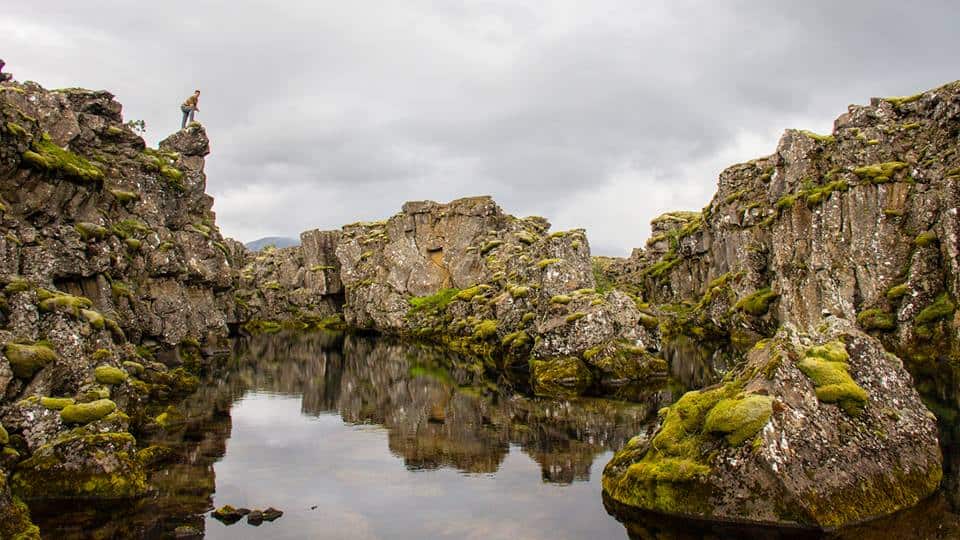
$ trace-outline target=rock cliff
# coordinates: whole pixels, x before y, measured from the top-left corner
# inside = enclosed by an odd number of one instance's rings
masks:
[[[872,100],[868,106],[851,106],[828,135],[788,129],[773,155],[731,167],[721,174],[717,194],[703,212],[672,212],[653,220],[654,236],[627,260],[607,260],[605,276],[649,299],[658,317],[665,355],[691,354],[707,367],[701,385],[724,379],[721,388],[686,396],[668,410],[660,428],[650,439],[638,438],[612,460],[605,477],[606,494],[621,502],[653,510],[707,517],[831,527],[874,517],[911,505],[935,489],[941,472],[932,419],[924,417],[917,388],[932,407],[946,411],[957,408],[957,216],[959,170],[960,82],[913,96]],[[738,494],[752,491],[774,497],[782,506],[763,510]],[[898,464],[886,463],[890,455],[904,456]],[[790,470],[800,462],[806,472]]]
[[[213,200],[205,194],[204,157],[209,153],[209,140],[200,124],[194,124],[163,141],[156,150],[123,125],[120,105],[111,94],[77,89],[48,91],[33,83],[5,83],[0,87],[0,419],[3,445],[2,476],[19,499],[118,499],[143,495],[148,489],[134,434],[163,428],[163,402],[196,388],[196,375],[205,354],[217,348],[234,318],[233,288],[236,276],[228,257],[237,257],[236,245],[221,238],[211,208]],[[2,522],[27,524],[2,536],[30,533],[29,523],[10,516],[21,503],[1,505]],[[4,482],[0,499],[10,499]]]
[[[517,218],[504,213],[489,197],[473,197],[442,204],[428,201],[406,203],[400,213],[380,222],[349,224],[340,231],[309,231],[301,236],[302,246],[251,254],[242,272],[245,288],[237,296],[253,309],[255,319],[282,319],[290,327],[340,322],[330,315],[339,309],[347,326],[441,342],[451,348],[487,357],[493,369],[530,371],[535,392],[553,395],[576,395],[590,390],[610,392],[666,373],[664,362],[650,353],[658,348],[657,334],[646,329],[654,320],[634,296],[597,284],[587,238],[582,230],[549,232],[549,223],[541,217]],[[279,329],[280,322],[255,321],[252,328]]]

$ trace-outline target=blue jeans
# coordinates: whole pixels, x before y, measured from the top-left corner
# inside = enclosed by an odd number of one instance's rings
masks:
[[[183,114],[181,129],[185,128],[188,121],[193,122],[194,120],[195,109],[191,107],[182,106],[181,110]]]

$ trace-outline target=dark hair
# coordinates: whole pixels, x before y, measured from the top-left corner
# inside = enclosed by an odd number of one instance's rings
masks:
[[[200,90],[198,89],[196,89],[194,93],[200,93]]]

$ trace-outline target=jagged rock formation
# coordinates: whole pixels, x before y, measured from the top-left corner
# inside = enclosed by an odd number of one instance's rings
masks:
[[[474,197],[441,204],[429,201],[405,203],[402,212],[382,222],[346,224],[340,232],[309,231],[301,237],[303,246],[250,255],[243,273],[245,288],[238,296],[243,304],[253,308],[253,319],[299,318],[304,325],[330,313],[330,307],[341,304],[344,321],[351,327],[412,336],[437,341],[459,350],[490,356],[497,368],[518,367],[531,370],[536,391],[546,394],[580,394],[592,386],[617,387],[664,374],[664,363],[649,352],[657,349],[656,334],[646,330],[652,318],[641,311],[635,298],[620,291],[597,289],[588,243],[582,230],[549,233],[549,222],[539,217],[519,219],[506,214],[488,197]]]
[[[932,423],[923,421],[916,390],[896,357],[886,355],[866,331],[901,358],[929,402],[957,404],[957,324],[954,301],[958,294],[957,183],[960,178],[960,82],[914,96],[873,100],[869,106],[851,106],[830,135],[788,130],[773,155],[729,168],[721,174],[718,192],[703,212],[673,212],[653,221],[654,236],[627,260],[606,261],[607,277],[647,297],[659,318],[665,354],[678,349],[696,352],[713,370],[706,380],[732,379],[772,397],[773,418],[760,433],[757,452],[722,447],[717,433],[702,433],[705,409],[685,418],[684,430],[697,437],[683,452],[720,445],[719,456],[702,467],[658,468],[643,464],[676,456],[671,447],[659,448],[672,424],[671,415],[689,412],[683,399],[670,410],[658,434],[649,442],[639,439],[611,462],[605,486],[613,498],[642,508],[712,517],[836,526],[889,513],[931,493],[939,479],[939,455],[934,455]],[[736,360],[761,338],[770,336],[784,324],[814,336],[826,333],[840,334],[850,353],[849,363],[808,367],[807,379],[795,377],[806,361],[795,337],[777,334],[778,356],[792,368],[774,372],[771,383],[758,384],[748,372],[770,354],[751,352],[744,368]],[[812,431],[823,448],[792,444],[790,456],[802,463],[818,463],[817,455],[843,455],[853,447],[863,457],[829,461],[812,470],[818,485],[810,485],[770,443],[772,435],[799,442]],[[823,414],[841,414],[829,393],[838,389],[860,395],[850,384],[866,390],[866,413],[826,421]],[[774,512],[727,498],[720,491],[740,492],[748,486],[772,495],[784,505]],[[656,488],[670,494],[685,482],[698,495],[685,502],[650,496]],[[824,320],[843,319],[861,330],[825,331]],[[869,412],[874,403],[897,412],[886,420]],[[776,463],[779,487],[758,477]],[[885,463],[889,455],[909,455],[906,464]],[[785,423],[792,416],[804,422]]]
[[[750,352],[745,363],[721,384],[688,393],[664,412],[661,428],[651,437],[638,435],[607,464],[604,476],[604,492],[621,503],[667,513],[715,519],[795,524],[831,528],[866,520],[913,506],[936,489],[943,474],[935,420],[920,401],[900,360],[885,351],[879,341],[853,328],[850,322],[831,317],[818,332],[807,336],[786,325],[772,340],[762,341]]]
[[[241,272],[236,298],[241,320],[252,322],[254,327],[261,328],[275,321],[295,322],[296,327],[315,326],[320,323],[329,325],[339,318],[343,302],[343,288],[340,278],[340,264],[335,252],[340,235],[338,231],[324,231],[314,230],[302,233],[299,246],[278,249],[268,246],[257,252],[247,252]]]
[[[16,496],[26,499],[115,499],[142,495],[147,489],[143,464],[138,458],[135,433],[162,427],[163,402],[196,388],[202,343],[211,348],[235,318],[232,291],[236,277],[227,257],[238,257],[237,244],[224,241],[215,225],[211,198],[205,194],[204,158],[210,145],[203,128],[196,123],[161,142],[159,149],[148,149],[142,140],[122,124],[121,107],[109,93],[74,89],[48,91],[35,84],[4,83],[0,88],[0,280],[3,286],[0,308],[0,419],[6,431],[2,477],[13,471],[9,482]],[[0,507],[5,522],[7,512],[21,507],[17,504]]]

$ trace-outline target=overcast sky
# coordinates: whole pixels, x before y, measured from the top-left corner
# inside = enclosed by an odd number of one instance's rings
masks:
[[[703,208],[713,194],[719,172],[728,165],[771,153],[785,127],[827,132],[849,103],[865,103],[872,96],[911,94],[960,78],[960,2],[950,1],[588,1],[261,1],[122,2],[85,1],[4,2],[0,19],[0,53],[18,80],[34,80],[49,88],[76,86],[111,90],[124,105],[125,119],[145,119],[151,144],[179,128],[179,104],[195,88],[202,89],[199,118],[211,135],[213,151],[207,162],[208,184],[223,233],[246,242],[266,235],[297,236],[300,231],[393,215],[404,201],[490,194],[511,214],[547,216],[557,229],[586,227],[595,254],[626,254],[647,239],[650,219],[667,210]]]

